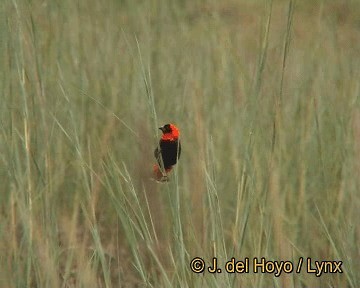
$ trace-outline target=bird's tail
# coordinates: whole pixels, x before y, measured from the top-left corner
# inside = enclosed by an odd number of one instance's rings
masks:
[[[168,181],[168,173],[170,173],[172,169],[172,167],[165,169],[165,171],[164,171],[161,169],[160,169],[159,165],[155,164],[153,166],[153,178],[157,181],[161,182],[165,182]]]

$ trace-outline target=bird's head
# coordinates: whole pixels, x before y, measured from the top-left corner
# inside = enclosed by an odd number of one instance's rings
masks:
[[[164,140],[169,140],[173,141],[178,139],[180,135],[180,132],[178,128],[173,124],[165,124],[165,125],[159,128],[162,132],[163,133],[162,138]]]

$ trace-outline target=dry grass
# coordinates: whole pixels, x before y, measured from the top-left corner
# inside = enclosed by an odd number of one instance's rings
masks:
[[[0,6],[0,96],[0,283],[3,287],[359,287],[360,279],[356,269],[360,264],[359,188],[360,134],[359,98],[360,6],[356,1],[241,1],[111,1],[43,1],[5,0]],[[196,274],[190,271],[190,260],[197,256],[202,257],[208,266],[216,256],[222,269],[226,260],[262,257],[272,260],[297,262],[299,257],[343,261],[343,274],[323,274],[320,278],[306,272],[275,275],[259,273],[239,274]],[[159,136],[156,127],[172,121],[181,128],[182,158],[169,183],[162,185],[150,180],[154,150]]]

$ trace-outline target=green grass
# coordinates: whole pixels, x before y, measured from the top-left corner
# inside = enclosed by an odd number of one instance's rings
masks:
[[[360,4],[356,1],[250,1],[246,0],[204,1],[72,1],[4,0],[0,7],[0,287],[359,287],[360,243],[359,213],[360,209],[360,106],[359,98]],[[307,273],[305,262],[300,273],[283,273],[278,278],[272,273],[254,273],[251,264],[248,274],[225,274],[224,263],[233,257],[240,261],[246,257],[282,261],[293,261],[295,270],[300,257],[316,260],[341,261],[343,273],[316,275]],[[170,121],[180,127],[183,152],[169,183],[160,184],[150,180],[154,160],[153,151],[160,137],[158,127]],[[192,273],[189,262],[196,257],[202,257],[208,267],[216,256],[223,273]]]

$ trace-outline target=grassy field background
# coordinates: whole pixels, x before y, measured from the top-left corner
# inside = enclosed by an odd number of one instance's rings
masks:
[[[356,1],[251,1],[247,0],[145,1],[76,1],[4,0],[0,7],[0,287],[360,287],[360,99],[360,3]],[[295,270],[300,257],[321,261],[343,261],[341,273],[316,275],[307,273],[305,262],[300,273],[260,273],[234,274],[224,273],[224,265],[232,256],[241,261],[245,258],[264,257],[268,260],[293,261]],[[166,123],[174,123],[181,128],[182,155],[169,183],[160,184],[150,180],[154,159],[153,152],[160,136],[157,128]],[[195,257],[202,257],[208,267],[216,256],[223,273],[212,274],[207,271],[197,274],[191,271],[190,262]]]

